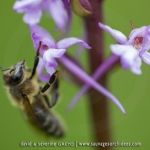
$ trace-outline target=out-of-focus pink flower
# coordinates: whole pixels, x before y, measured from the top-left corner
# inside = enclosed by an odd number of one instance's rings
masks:
[[[132,31],[129,36],[129,38],[125,38],[127,37],[122,33],[121,32],[111,28],[111,27],[108,26],[101,23],[99,23],[100,28],[101,28],[111,34],[119,44],[111,44],[110,47],[111,51],[116,55],[120,56],[121,60],[122,67],[125,69],[129,69],[135,74],[141,74],[141,69],[140,69],[142,62],[141,60],[150,65],[150,53],[146,52],[150,49],[150,26],[144,26],[140,28],[134,29]]]
[[[56,28],[60,28],[63,32],[64,30],[65,32],[68,21],[70,21],[71,17],[71,13],[69,9],[69,3],[68,1],[56,0],[17,0],[14,5],[13,7],[14,11],[18,12],[19,13],[24,13],[23,20],[26,23],[30,25],[33,25],[39,23],[43,12],[44,11],[48,12],[52,17],[54,20],[56,24]],[[68,13],[68,17],[67,15]]]
[[[55,58],[59,58],[65,53],[66,49],[75,44],[79,44],[88,49],[92,48],[86,43],[82,40],[78,38],[72,37],[63,39],[56,43],[49,33],[44,29],[41,27],[37,25],[31,25],[33,26],[29,26],[35,50],[37,50],[39,45],[40,40],[42,43],[42,45],[40,51],[40,57],[41,55],[40,62],[38,68],[38,72],[40,77],[41,77],[43,80],[42,74],[43,76],[42,72],[45,67],[47,71],[51,76],[55,71],[55,67],[57,67],[57,63],[55,60]],[[48,80],[46,79],[44,79],[44,80]]]

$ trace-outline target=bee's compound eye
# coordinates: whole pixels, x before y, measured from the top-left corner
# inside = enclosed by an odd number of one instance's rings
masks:
[[[23,71],[21,70],[16,73],[11,77],[11,81],[13,84],[17,84],[21,82],[23,78]]]

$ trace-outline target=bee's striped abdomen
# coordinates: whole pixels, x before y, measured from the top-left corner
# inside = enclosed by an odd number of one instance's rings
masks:
[[[48,135],[50,135],[56,137],[62,137],[64,135],[64,131],[60,123],[60,122],[48,108],[42,103],[42,99],[37,99],[36,97],[35,103],[33,103],[31,107],[32,107],[32,111],[31,109],[26,112],[26,115],[29,120],[30,124],[31,122],[33,126],[34,124],[34,127],[38,127],[36,128],[38,129],[43,132],[43,131]]]
[[[60,137],[64,135],[64,132],[62,128],[58,119],[43,105],[36,103],[34,109],[33,109],[37,119],[39,122],[41,126],[45,131],[48,135],[52,135],[56,137]]]

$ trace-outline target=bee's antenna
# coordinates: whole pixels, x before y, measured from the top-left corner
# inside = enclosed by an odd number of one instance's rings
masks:
[[[10,68],[2,69],[2,66],[0,64],[0,69],[1,71],[5,71],[10,70]]]

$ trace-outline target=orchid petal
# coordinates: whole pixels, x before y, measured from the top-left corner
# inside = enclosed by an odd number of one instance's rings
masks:
[[[42,15],[42,10],[38,8],[40,7],[36,7],[36,8],[28,10],[28,12],[26,12],[23,18],[23,21],[28,24],[33,25],[39,23],[40,19]]]
[[[150,53],[148,52],[146,52],[141,55],[140,56],[143,61],[147,64],[150,65]]]
[[[140,58],[141,57],[137,57],[135,60],[135,61],[132,65],[130,69],[133,73],[138,75],[142,74],[142,72],[140,68],[142,64],[142,62]]]
[[[57,43],[57,47],[60,48],[66,49],[67,48],[75,44],[79,44],[88,49],[92,48],[87,44],[87,43],[82,40],[78,38],[70,37],[72,38],[66,38],[62,40],[61,40]]]
[[[37,73],[40,74],[41,74],[44,69],[45,65],[45,63],[43,59],[41,58],[40,57],[39,62],[37,68]]]
[[[110,48],[112,52],[113,53],[119,56],[123,55],[128,49],[131,49],[132,51],[133,47],[134,46],[128,45],[122,45],[116,44],[112,44],[111,43]]]
[[[128,40],[127,44],[132,44],[133,41],[136,37],[143,36],[146,31],[147,27],[148,26],[143,26],[143,27],[132,30],[132,31],[129,36],[129,40]]]
[[[51,57],[60,58],[66,51],[66,49],[53,49],[51,48],[47,50],[44,55],[46,55],[46,57]]]
[[[46,82],[50,79],[50,75],[48,74],[43,74],[43,71],[45,67],[45,61],[41,58],[40,57],[39,62],[37,68],[37,72],[38,76],[41,81]]]
[[[56,26],[62,30],[63,31],[65,31],[67,19],[67,15],[65,10],[64,12],[64,5],[62,1],[60,0],[53,0],[49,2],[49,10],[50,12],[52,17],[56,23]],[[57,5],[57,9],[56,7]]]
[[[38,75],[39,79],[43,82],[48,82],[50,78],[50,76],[47,72],[47,74],[42,74],[44,73]]]
[[[42,3],[43,0],[23,0],[19,1],[20,0],[16,1],[13,7],[13,10],[19,13],[23,13],[28,11],[28,10],[38,6],[41,2]]]
[[[124,44],[127,40],[126,36],[121,32],[117,30],[113,29],[110,27],[99,22],[98,24],[100,28],[106,31],[111,35],[113,36],[116,41],[120,44]]]
[[[133,46],[129,47],[131,46],[128,46],[126,52],[122,55],[121,59],[131,67],[131,66],[135,64],[135,61],[138,56],[139,53],[138,52]]]
[[[50,65],[47,66],[51,66],[56,67],[57,65],[57,63],[54,58],[59,58],[65,53],[66,49],[50,49],[48,50],[44,53],[43,58],[45,61],[46,62]]]
[[[47,71],[50,75],[51,76],[55,71],[54,67],[50,65],[47,63],[45,66],[45,67]]]
[[[150,49],[150,26],[148,26],[146,30],[145,34],[143,38],[142,47],[142,51],[141,49],[140,54],[142,54],[146,52]]]
[[[125,45],[113,44],[109,46],[111,47],[110,48],[113,53],[119,56],[121,56],[121,63],[123,68],[126,69],[130,68],[134,65],[135,61],[135,60],[138,56],[139,54],[137,50],[132,46],[130,45]]]
[[[47,45],[49,47],[54,48],[56,47],[55,42],[49,33],[43,28],[37,25],[31,25],[33,26],[29,25],[29,27],[31,34],[31,38],[32,38],[35,50],[37,50],[39,46],[39,42],[42,41],[42,45]]]
[[[40,80],[45,82],[49,80],[51,74],[52,75],[55,71],[55,70],[53,66],[51,66],[51,64],[45,61],[47,60],[40,58],[39,63],[37,69],[37,73],[40,79]],[[43,71],[45,67],[46,69],[49,74],[43,74]]]
[[[70,2],[67,0],[62,0],[64,4],[64,6],[67,12],[68,18],[68,22],[67,29],[70,28],[72,19],[72,15],[71,10],[69,6]]]
[[[48,82],[50,78],[50,75],[48,74],[42,74],[44,73],[38,75],[39,79],[43,82]]]

